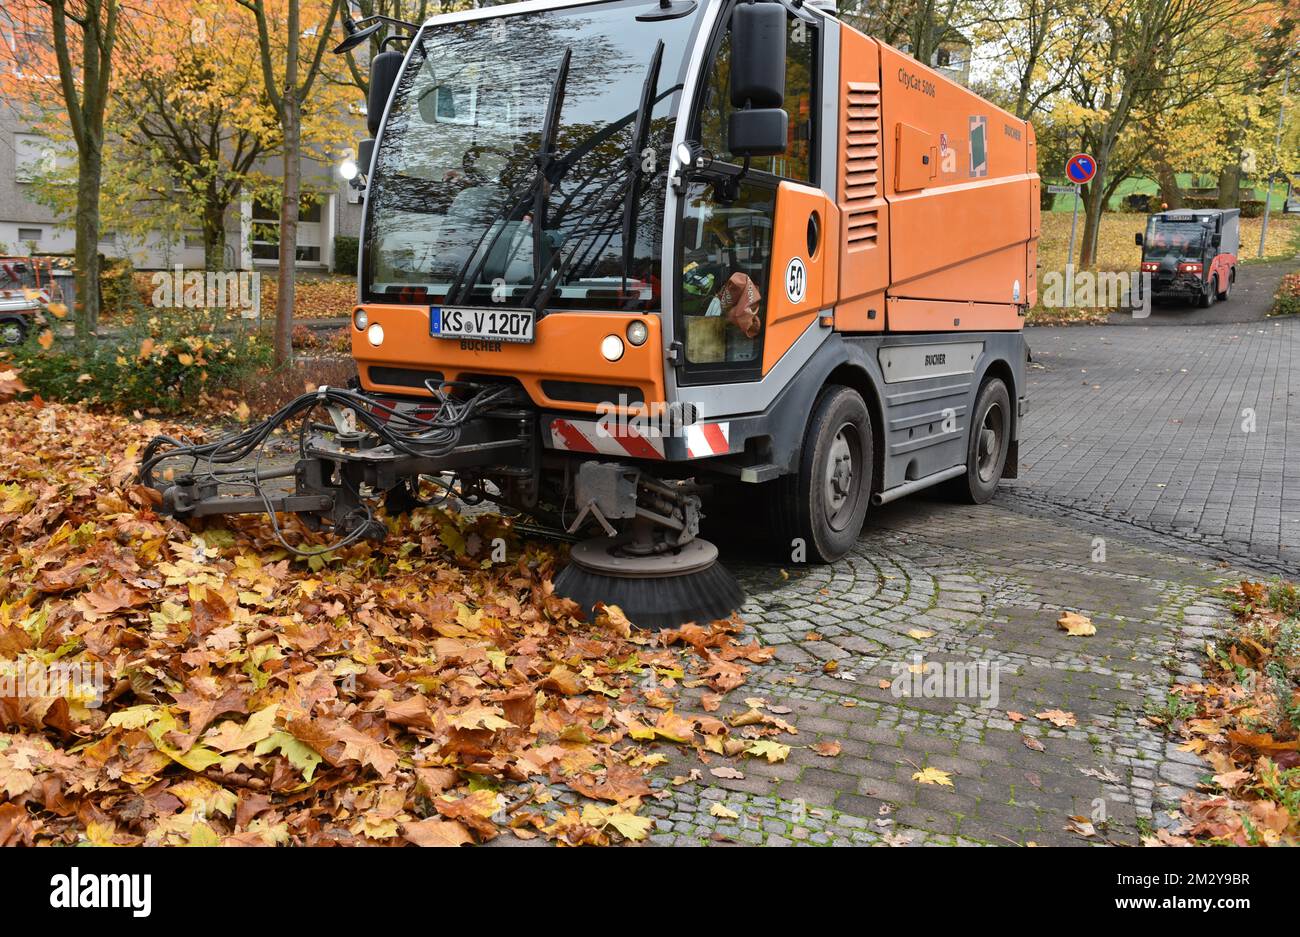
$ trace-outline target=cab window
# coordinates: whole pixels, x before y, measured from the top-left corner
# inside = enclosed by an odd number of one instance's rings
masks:
[[[679,378],[684,384],[751,381],[761,377],[777,188],[783,179],[815,184],[815,89],[813,81],[817,59],[818,27],[789,16],[787,20],[787,60],[783,106],[788,116],[787,152],[776,156],[752,158],[747,170],[727,151],[727,127],[731,108],[729,87],[731,42],[729,29],[720,39],[698,102],[691,135],[713,158],[708,170],[692,181],[681,202],[677,260],[679,275],[675,322],[684,352]]]
[[[814,84],[818,27],[788,16],[786,74],[783,108],[788,114],[788,146],[785,153],[777,156],[753,158],[751,169],[802,182],[814,182],[813,142]],[[719,46],[714,66],[708,73],[709,77],[700,113],[700,143],[718,159],[728,160],[726,141],[728,117],[733,109],[730,99],[730,35],[729,30]]]

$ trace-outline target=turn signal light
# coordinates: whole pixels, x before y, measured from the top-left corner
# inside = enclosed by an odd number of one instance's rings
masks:
[[[1160,264],[1151,262],[1143,262],[1141,265],[1142,272],[1158,272]]]
[[[1179,265],[1180,272],[1200,274],[1203,268],[1201,263],[1184,263]]]

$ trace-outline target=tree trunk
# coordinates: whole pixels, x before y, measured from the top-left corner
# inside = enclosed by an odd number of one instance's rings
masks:
[[[226,245],[225,216],[227,205],[213,193],[209,193],[205,199],[203,223],[204,253],[205,269],[209,271],[222,271],[226,269],[225,252]]]
[[[102,156],[97,146],[87,146],[78,151],[77,205],[75,215],[76,307],[74,311],[74,330],[76,338],[82,344],[88,343],[98,322],[100,307],[100,267],[98,249],[100,226],[99,202],[102,171]]]
[[[1229,208],[1238,207],[1240,200],[1241,166],[1240,152],[1238,152],[1236,161],[1220,168],[1218,180],[1218,192],[1216,204],[1218,208]]]
[[[282,119],[284,132],[283,177],[280,217],[277,303],[274,341],[275,365],[282,366],[292,359],[292,334],[294,303],[295,267],[300,186],[300,107],[295,93],[291,90],[285,95]]]
[[[1166,159],[1162,156],[1156,164],[1157,177],[1161,202],[1170,209],[1181,209],[1183,205],[1183,193],[1178,183],[1176,174],[1173,168]]]

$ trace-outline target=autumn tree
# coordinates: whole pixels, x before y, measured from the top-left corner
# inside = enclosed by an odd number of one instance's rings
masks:
[[[971,6],[969,0],[848,0],[840,4],[839,15],[847,22],[867,34],[897,48],[907,47],[908,53],[920,61],[929,63],[940,42],[961,28]]]
[[[1095,257],[1102,212],[1125,172],[1117,163],[1117,148],[1143,105],[1177,112],[1215,92],[1223,80],[1213,67],[1238,52],[1243,40],[1233,25],[1254,6],[1249,0],[1104,0],[1095,6],[1086,55],[1073,70],[1056,111],[1077,129],[1082,147],[1096,158],[1096,176],[1084,189],[1085,222],[1079,261],[1081,267],[1091,266]]]
[[[279,232],[279,257],[277,302],[274,341],[276,365],[284,365],[292,356],[291,336],[293,313],[298,216],[300,208],[303,111],[322,72],[325,51],[338,39],[330,36],[343,0],[235,0],[252,14],[256,26],[262,89],[279,122],[281,133],[282,179]]]
[[[14,0],[5,10],[16,26],[13,46],[0,42],[0,55],[7,59],[2,85],[6,96],[34,114],[49,114],[51,93],[56,93],[61,104],[60,118],[76,149],[75,209],[74,214],[77,301],[73,321],[78,340],[87,341],[99,317],[99,289],[100,188],[104,169],[105,117],[108,109],[114,59],[122,10],[119,0]]]
[[[971,38],[986,48],[985,54],[993,60],[992,77],[980,89],[985,95],[997,100],[1018,117],[1029,120],[1055,95],[1061,92],[1082,60],[1086,46],[1081,40],[1088,20],[1080,0],[978,0],[972,13]]]
[[[131,49],[122,55],[120,73],[114,89],[114,118],[110,123],[117,139],[118,158],[109,186],[121,219],[115,227],[160,230],[169,211],[187,229],[198,218],[207,270],[226,267],[226,216],[231,205],[270,182],[257,168],[259,160],[278,146],[280,127],[260,88],[257,43],[242,16],[231,15],[230,4],[215,0],[188,0],[162,4],[136,26]],[[151,209],[142,215],[138,209],[142,203]]]

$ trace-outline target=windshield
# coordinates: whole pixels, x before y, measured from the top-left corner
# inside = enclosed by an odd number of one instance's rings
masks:
[[[550,308],[641,310],[659,307],[658,277],[668,157],[688,46],[697,16],[640,23],[635,16],[652,7],[643,0],[553,10],[444,25],[422,32],[397,86],[370,182],[363,280],[366,301],[511,305],[542,296]],[[558,91],[561,107],[544,177],[538,170],[547,106]],[[639,107],[648,80],[654,87],[642,148],[633,147]],[[633,247],[625,252],[622,235],[630,202]],[[665,43],[659,70],[650,68],[658,39]],[[570,59],[566,78],[556,81],[567,49]]]
[[[1204,247],[1206,230],[1199,222],[1192,219],[1185,221],[1152,218],[1149,222],[1146,236],[1144,240],[1144,254],[1147,259],[1157,259],[1167,257],[1181,258],[1185,257],[1200,258]]]

